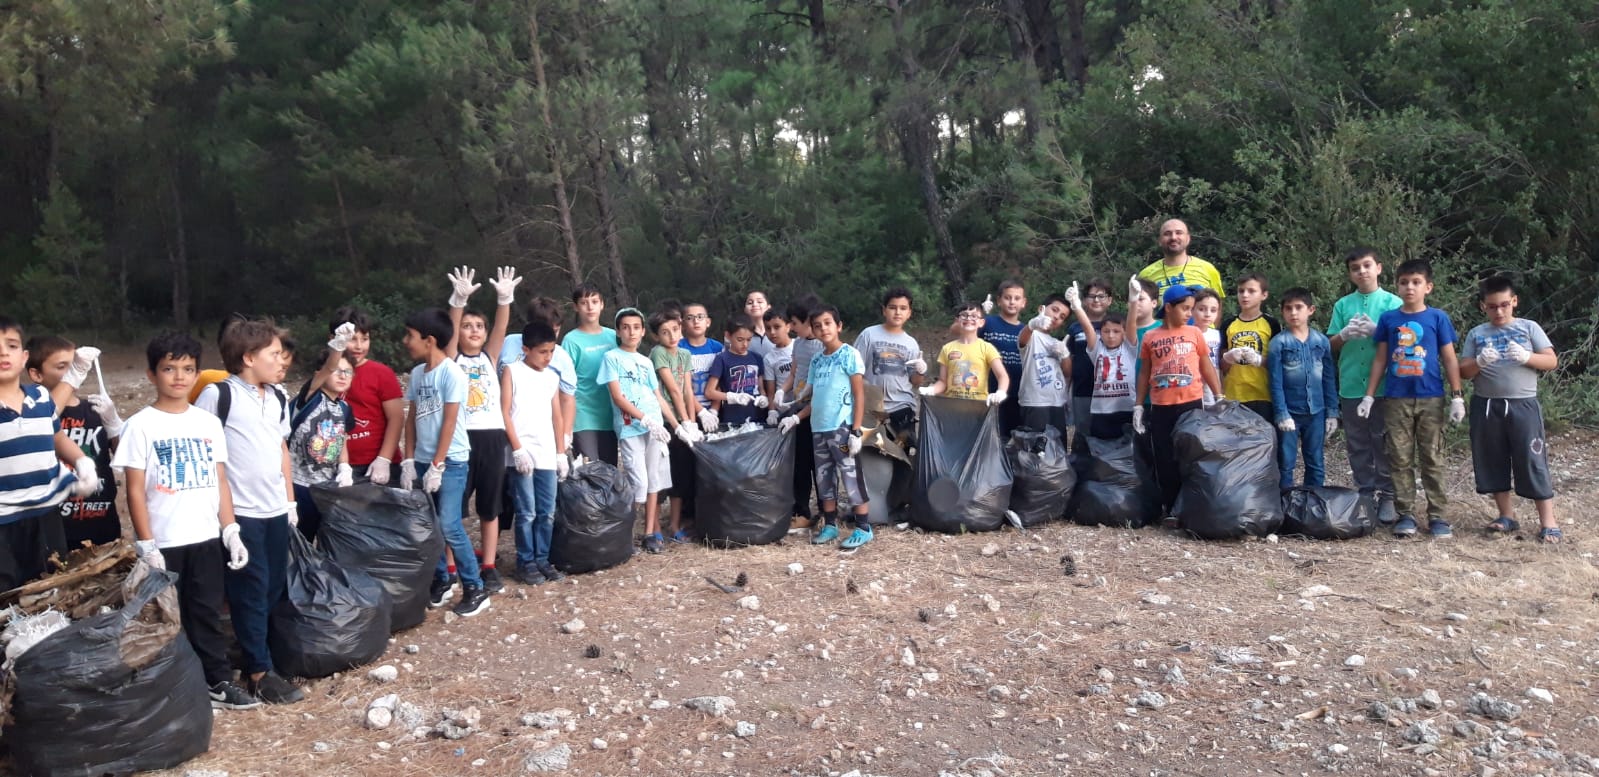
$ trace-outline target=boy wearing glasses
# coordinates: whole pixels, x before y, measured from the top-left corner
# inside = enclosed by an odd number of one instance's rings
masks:
[[[349,461],[348,438],[355,425],[353,410],[344,398],[350,387],[355,373],[354,365],[341,351],[330,348],[324,355],[322,363],[331,365],[331,369],[319,370],[304,387],[291,405],[289,446],[298,520],[297,529],[309,540],[316,540],[322,516],[310,492],[311,486],[333,482],[342,487],[353,485],[353,471]]]
[[[917,390],[924,396],[945,396],[953,398],[985,401],[991,406],[1004,402],[1009,392],[1009,378],[1000,353],[992,344],[977,337],[985,321],[979,305],[965,302],[957,311],[955,327],[959,334],[958,339],[944,345],[939,354],[940,377],[934,384]],[[998,389],[992,393],[988,392],[990,375],[994,376]]]
[[[1073,321],[1066,331],[1066,346],[1071,359],[1071,420],[1076,429],[1077,437],[1081,438],[1089,433],[1095,385],[1095,361],[1091,353],[1093,349],[1085,329],[1080,322]],[[1089,280],[1084,289],[1081,308],[1085,312],[1095,334],[1100,333],[1113,300],[1110,282],[1100,278]]]

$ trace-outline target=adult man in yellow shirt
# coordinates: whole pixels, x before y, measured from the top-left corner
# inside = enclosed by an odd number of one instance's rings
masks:
[[[1160,225],[1157,241],[1163,253],[1163,258],[1151,263],[1138,273],[1138,277],[1150,280],[1158,286],[1161,293],[1173,286],[1201,286],[1211,289],[1224,299],[1226,295],[1219,273],[1212,264],[1200,258],[1190,256],[1187,252],[1191,237],[1187,225],[1179,219],[1170,219]]]

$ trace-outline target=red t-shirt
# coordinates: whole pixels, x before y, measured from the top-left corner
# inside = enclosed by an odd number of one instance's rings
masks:
[[[386,431],[386,419],[382,406],[385,401],[401,399],[403,394],[395,373],[385,365],[368,359],[355,368],[350,387],[345,397],[352,410],[355,421],[354,429],[349,433],[347,444],[349,463],[356,467],[367,466],[378,456]]]
[[[1208,356],[1208,348],[1201,330],[1191,324],[1172,329],[1162,325],[1148,331],[1143,337],[1140,349],[1140,359],[1150,372],[1148,394],[1153,405],[1174,405],[1203,400],[1204,383],[1200,360]]]

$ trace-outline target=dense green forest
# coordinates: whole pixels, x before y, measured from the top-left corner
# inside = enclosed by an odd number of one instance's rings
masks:
[[[1599,197],[1599,8],[1590,0],[1372,0],[607,0],[11,0],[0,4],[0,292],[29,324],[109,333],[246,311],[315,318],[355,297],[385,315],[443,298],[444,267],[515,264],[550,294],[586,278],[622,302],[693,297],[725,310],[749,287],[768,288],[774,300],[812,289],[858,319],[872,314],[876,291],[895,283],[914,290],[924,316],[1013,274],[1038,292],[1093,275],[1121,278],[1157,255],[1153,228],[1165,216],[1183,216],[1196,234],[1192,250],[1232,275],[1249,267],[1330,298],[1347,290],[1338,256],[1353,243],[1372,244],[1391,260],[1429,257],[1441,272],[1437,298],[1463,325],[1476,320],[1469,289],[1483,273],[1513,271],[1524,286],[1522,313],[1539,319],[1581,367],[1593,350]]]

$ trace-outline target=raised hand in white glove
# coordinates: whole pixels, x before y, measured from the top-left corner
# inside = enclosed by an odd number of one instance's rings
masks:
[[[987,396],[986,401],[989,406],[994,406],[1003,403],[1007,398],[1007,392],[1003,391],[996,391]]]
[[[94,494],[101,487],[101,481],[94,460],[87,456],[81,456],[74,462],[74,473],[76,477],[76,481],[71,488],[71,495],[78,497],[84,497]]]
[[[113,401],[104,394],[91,394],[84,399],[99,416],[108,436],[113,439],[120,437],[123,431],[124,423],[117,410]]]
[[[1292,418],[1287,418],[1277,423],[1278,430],[1285,433],[1291,433],[1297,431],[1297,426],[1295,422]]]
[[[137,540],[135,544],[137,558],[153,569],[162,570],[166,569],[164,557],[154,540]]]
[[[92,368],[101,354],[101,350],[91,346],[81,346],[76,349],[71,363],[62,381],[75,389],[82,386]]]
[[[367,474],[370,482],[375,485],[385,486],[390,482],[392,463],[389,459],[380,456],[375,458],[369,466]]]
[[[1129,276],[1128,289],[1128,297],[1130,303],[1143,295],[1143,287],[1137,274]]]
[[[935,386],[923,386],[916,389],[921,396],[927,397],[936,396],[937,394],[937,390]]]
[[[919,375],[925,375],[927,371],[928,366],[925,360],[919,356],[910,359],[905,362],[907,368],[912,370]]]
[[[521,276],[517,276],[513,267],[505,266],[499,268],[496,277],[489,282],[497,293],[497,304],[501,306],[507,306],[513,303],[515,287],[522,281]]]
[[[1145,408],[1141,405],[1137,405],[1133,408],[1132,415],[1132,426],[1136,434],[1146,434],[1146,428],[1143,419]]]
[[[1504,355],[1509,359],[1524,366],[1533,354],[1518,342],[1511,341],[1507,346]]]
[[[401,462],[400,467],[400,488],[403,490],[411,490],[415,487],[416,475],[416,460],[408,458]]]
[[[707,408],[702,408],[697,415],[698,420],[703,431],[707,434],[715,433],[720,425],[719,417],[715,412]]]
[[[1326,418],[1324,425],[1324,432],[1326,436],[1330,437],[1337,429],[1340,421],[1336,418]]]
[[[349,322],[345,322],[336,327],[327,345],[330,350],[342,353],[347,350],[349,342],[355,333],[355,327],[353,323]]]
[[[1371,331],[1367,326],[1368,319],[1361,315],[1356,315],[1336,334],[1345,342],[1370,337]]]
[[[342,463],[338,465],[336,473],[336,485],[341,488],[353,486],[353,468],[347,463]]]
[[[1369,395],[1362,398],[1357,407],[1356,413],[1359,418],[1369,418],[1371,410],[1375,402],[1374,397]]]
[[[986,316],[991,313],[994,305],[991,293],[986,296],[984,301],[981,305],[981,309]]]
[[[572,465],[571,460],[565,454],[561,454],[556,457],[556,472],[558,481],[567,479],[570,474]]]
[[[472,294],[480,288],[481,284],[474,283],[475,271],[462,265],[446,275],[452,286],[452,292],[448,300],[450,308],[464,308]]]
[[[861,434],[853,431],[848,435],[847,451],[849,456],[853,457],[858,455],[862,449],[863,438]]]
[[[1046,332],[1053,327],[1053,318],[1048,314],[1047,308],[1040,306],[1038,315],[1029,320],[1028,327],[1039,332]]]
[[[798,416],[788,416],[781,419],[778,426],[780,432],[786,434],[791,432],[798,426],[799,422]]]
[[[1479,367],[1487,367],[1493,365],[1505,357],[1497,349],[1492,346],[1486,346],[1479,350],[1475,358]]]
[[[775,409],[768,412],[766,419],[767,426],[777,426],[781,419],[781,412]]]
[[[236,522],[228,524],[221,529],[221,538],[225,548],[229,554],[228,568],[236,571],[244,568],[248,565],[250,557],[247,549],[240,536],[239,526]]]
[[[297,505],[296,501],[291,501],[287,503],[286,517],[288,522],[291,527],[297,527],[299,519]]]
[[[689,424],[685,422],[677,425],[674,431],[677,438],[685,444],[691,447],[698,441],[697,431]]]
[[[532,475],[535,469],[535,463],[532,455],[530,451],[524,448],[520,448],[513,451],[512,455],[513,465],[518,474],[523,475]]]
[[[1450,400],[1449,419],[1452,424],[1459,424],[1466,418],[1466,408],[1464,398],[1456,396]]]
[[[723,402],[729,405],[736,406],[747,406],[751,404],[754,398],[751,395],[740,392],[727,392],[724,396]]]
[[[1075,309],[1081,307],[1081,294],[1079,285],[1075,280],[1070,287],[1066,289],[1064,295],[1065,300],[1071,308]]]
[[[442,485],[442,479],[445,469],[445,463],[431,464],[424,475],[423,484],[423,490],[427,493],[435,493],[439,491]]]

